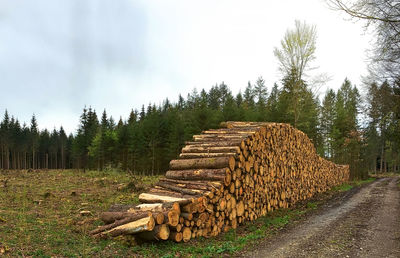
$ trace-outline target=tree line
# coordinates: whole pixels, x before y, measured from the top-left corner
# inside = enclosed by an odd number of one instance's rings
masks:
[[[145,174],[157,174],[166,172],[170,160],[178,156],[181,148],[193,135],[210,128],[218,128],[221,121],[264,121],[289,123],[306,133],[312,140],[320,155],[337,163],[350,164],[353,177],[364,177],[368,171],[377,172],[399,172],[400,151],[400,107],[397,98],[399,89],[386,82],[381,84],[373,83],[367,87],[367,98],[363,102],[356,86],[346,79],[337,91],[328,90],[320,103],[319,99],[310,89],[305,81],[298,84],[298,88],[293,87],[294,78],[290,74],[283,79],[280,88],[276,83],[269,92],[262,77],[258,78],[253,85],[250,81],[244,91],[234,95],[225,82],[214,86],[208,91],[202,89],[199,93],[195,88],[185,99],[180,95],[176,103],[172,103],[166,98],[161,105],[142,106],[140,111],[132,110],[128,118],[117,122],[103,110],[100,119],[94,109],[85,107],[80,117],[79,127],[76,133],[67,136],[63,128],[49,132],[46,128],[40,132],[34,115],[29,126],[21,123],[6,111],[0,125],[0,144],[1,148],[0,169],[96,169],[117,168]]]

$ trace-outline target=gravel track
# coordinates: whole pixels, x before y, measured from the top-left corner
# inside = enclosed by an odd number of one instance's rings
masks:
[[[328,203],[304,221],[275,235],[259,244],[257,248],[240,255],[244,257],[400,257],[400,187],[397,185],[400,181],[399,177],[378,179],[372,183],[365,186],[358,190],[350,191],[339,199]]]

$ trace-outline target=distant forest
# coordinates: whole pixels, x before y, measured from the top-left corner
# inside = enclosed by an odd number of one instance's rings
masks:
[[[142,107],[140,111],[132,110],[128,118],[117,121],[107,115],[106,110],[99,114],[94,109],[85,107],[81,115],[78,129],[75,134],[66,135],[63,128],[51,131],[46,130],[38,131],[37,119],[33,116],[29,125],[21,124],[16,117],[12,116],[6,111],[0,125],[0,169],[95,169],[99,170],[110,169],[130,170],[135,173],[146,174],[163,174],[168,168],[169,161],[177,157],[186,141],[203,130],[218,127],[221,121],[265,121],[289,123],[307,134],[312,140],[318,152],[321,156],[340,164],[350,164],[352,177],[364,177],[369,172],[399,172],[400,154],[400,87],[386,82],[366,85],[366,97],[362,99],[356,86],[346,79],[337,91],[328,90],[321,102],[303,80],[300,87],[293,87],[293,80],[289,74],[282,80],[281,87],[275,84],[269,92],[262,77],[253,84],[249,82],[243,93],[239,92],[235,97],[225,83],[213,86],[208,92],[204,89],[199,92],[195,89],[185,98],[180,95],[177,103],[172,103],[166,98],[160,106],[152,104]]]

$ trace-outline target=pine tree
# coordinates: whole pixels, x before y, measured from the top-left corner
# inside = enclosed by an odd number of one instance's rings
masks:
[[[332,146],[333,152],[333,160],[338,163],[343,164],[350,164],[351,178],[362,178],[366,177],[366,173],[362,168],[361,152],[362,136],[359,128],[358,117],[360,105],[360,96],[357,88],[352,86],[351,82],[346,78],[336,95],[335,111],[336,116],[333,122],[333,130],[332,134],[333,142]]]
[[[248,121],[252,121],[256,119],[255,104],[255,99],[253,87],[251,84],[251,82],[249,81],[247,86],[245,89],[243,97],[244,97],[243,109],[245,110],[245,120]]]
[[[298,81],[296,78],[296,72],[294,71],[283,79],[283,87],[278,96],[277,111],[280,117],[277,121],[282,122],[289,123],[307,134],[313,142],[318,150],[321,141],[318,130],[319,128],[319,106],[318,99],[316,98],[303,80]]]
[[[266,121],[267,118],[266,113],[266,106],[268,94],[267,93],[267,88],[266,88],[264,79],[260,76],[257,80],[255,85],[254,88],[253,93],[257,100],[256,104],[257,120],[258,121]]]
[[[278,104],[279,100],[280,92],[278,88],[278,85],[275,83],[267,100],[267,109],[266,113],[267,121],[273,122],[277,122],[280,121],[281,117],[282,114],[279,114],[278,109]]]
[[[77,134],[74,141],[73,147],[73,151],[77,160],[77,167],[85,170],[91,167],[95,167],[94,162],[90,162],[89,157],[89,147],[92,143],[92,142],[96,135],[98,130],[99,124],[95,110],[92,110],[90,106],[89,109],[84,108],[81,116],[80,123]]]
[[[9,128],[10,124],[8,111],[6,109],[3,120],[0,125],[1,141],[2,147],[1,145],[2,151],[2,168],[7,169],[11,168],[10,167],[9,160],[9,155],[10,135]]]
[[[59,140],[60,158],[61,156],[60,165],[61,169],[66,169],[67,167],[67,155],[68,151],[67,146],[67,141],[68,139],[63,127],[61,126],[59,130]]]
[[[333,153],[332,152],[332,143],[333,121],[336,116],[335,111],[335,106],[336,96],[335,92],[331,89],[326,93],[322,103],[321,112],[321,134],[323,141],[323,152],[324,157],[328,158],[332,158]]]
[[[38,166],[38,160],[36,154],[38,148],[39,138],[39,133],[37,121],[35,116],[34,113],[31,120],[30,129],[30,139],[32,155],[32,169],[40,168]]]

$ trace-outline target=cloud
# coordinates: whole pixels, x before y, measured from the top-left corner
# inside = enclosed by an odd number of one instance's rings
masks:
[[[366,72],[365,63],[365,50],[368,46],[368,36],[363,36],[360,25],[345,21],[339,14],[327,9],[321,0],[298,1],[294,0],[270,1],[206,1],[124,0],[118,1],[96,0],[62,0],[58,1],[44,0],[17,0],[13,1],[0,1],[0,71],[2,99],[0,103],[0,113],[7,109],[22,120],[29,121],[32,113],[36,113],[40,127],[59,127],[62,123],[68,132],[75,132],[83,105],[91,106],[101,113],[104,108],[117,120],[120,115],[127,117],[131,108],[139,109],[143,103],[146,107],[149,102],[159,104],[167,97],[175,101],[180,93],[184,96],[195,87],[199,90],[224,81],[235,93],[244,88],[249,80],[254,82],[261,74],[269,87],[282,78],[277,69],[277,64],[272,52],[279,42],[288,27],[293,27],[295,18],[318,25],[317,58],[320,72],[326,72],[334,78],[326,86],[337,89],[346,76],[358,84],[360,75]]]

